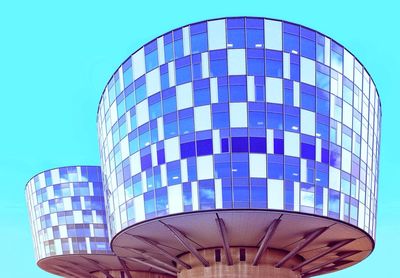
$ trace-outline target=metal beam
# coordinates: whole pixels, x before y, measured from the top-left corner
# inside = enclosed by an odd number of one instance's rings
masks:
[[[117,256],[117,258],[121,265],[124,271],[128,278],[132,278],[132,275],[131,275],[126,263],[124,260]]]
[[[95,260],[84,257],[81,258],[83,258],[92,264],[97,266],[98,267],[98,271],[102,272],[107,278],[115,278],[111,276],[108,271],[104,269],[100,263]]]
[[[345,252],[340,255],[338,257],[322,263],[311,268],[304,272],[304,275],[306,275],[311,272],[316,270],[321,269],[326,266],[330,264],[334,264],[346,258],[354,255],[362,251],[348,251],[350,252]]]
[[[227,235],[226,227],[224,223],[223,219],[219,218],[218,214],[217,213],[217,217],[215,220],[218,226],[219,230],[221,236],[224,249],[226,257],[227,263],[228,265],[232,265],[233,264],[232,255],[231,256],[229,241]]]
[[[295,271],[301,268],[306,265],[315,261],[331,252],[332,252],[353,241],[355,240],[353,239],[347,239],[335,243],[329,248],[321,253],[314,256],[304,261],[298,265],[292,268],[293,271]]]
[[[79,273],[74,275],[78,276],[79,278],[86,277],[87,277],[88,273],[90,275],[91,270],[86,269],[85,270],[83,266],[75,262],[73,262],[65,260],[57,259],[59,261],[64,265],[66,264],[73,268],[76,273]],[[65,266],[64,268],[61,268],[65,271],[66,270]],[[60,267],[62,266],[58,265],[56,266]],[[96,268],[97,270],[97,267]]]
[[[134,249],[134,248],[127,247],[126,249],[129,251],[134,253],[148,260],[153,261],[163,266],[171,271],[176,272],[178,272],[178,269],[171,265],[150,255],[143,251]],[[122,248],[121,246],[120,248]]]
[[[198,251],[191,243],[189,239],[180,231],[176,228],[171,225],[164,223],[160,221],[160,222],[168,228],[174,235],[179,242],[194,256],[206,267],[208,267],[211,265],[210,264]]]
[[[87,277],[85,276],[81,276],[81,275],[69,270],[62,267],[58,265],[51,266],[53,267],[51,268],[56,269],[57,272],[68,275],[75,278],[75,277],[80,278]]]
[[[171,254],[167,251],[160,247],[158,243],[144,237],[135,235],[130,235],[133,237],[139,240],[156,249],[166,257],[168,258],[187,269],[191,269],[191,266],[180,259]]]
[[[300,251],[314,240],[329,228],[330,227],[322,227],[312,232],[306,236],[304,237],[304,241],[301,242],[282,259],[277,263],[276,262],[275,267],[279,268],[280,267],[287,261],[293,257]]]
[[[324,274],[337,270],[337,268],[333,266],[334,267],[323,268],[317,271],[307,274],[300,276],[303,278],[307,278],[320,275]]]
[[[257,265],[260,259],[264,253],[267,247],[270,240],[274,234],[281,220],[279,219],[274,219],[267,229],[265,234],[262,240],[259,248],[253,260],[252,265],[255,266]]]
[[[128,260],[136,262],[147,266],[158,270],[166,273],[173,276],[175,276],[178,274],[175,272],[169,271],[169,270],[154,264],[150,262],[149,262],[139,259],[132,257],[124,257]]]

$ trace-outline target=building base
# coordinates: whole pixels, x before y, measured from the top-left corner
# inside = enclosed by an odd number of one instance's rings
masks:
[[[202,264],[190,253],[184,255],[179,257],[193,267],[189,269],[182,268],[177,275],[178,278],[198,278],[202,277],[215,278],[256,278],[260,277],[289,278],[297,278],[301,277],[300,272],[291,270],[292,267],[302,262],[301,256],[296,256],[287,262],[284,267],[278,268],[274,266],[287,252],[278,250],[268,249],[261,258],[257,265],[252,265],[252,262],[257,252],[257,248],[231,248],[232,261],[232,265],[228,265],[224,253],[223,249],[218,248],[216,249],[208,249],[200,251],[200,253],[210,264],[210,266],[206,267]]]

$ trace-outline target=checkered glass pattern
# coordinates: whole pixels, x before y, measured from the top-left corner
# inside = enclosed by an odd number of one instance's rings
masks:
[[[119,67],[108,82],[99,104],[97,121],[107,210],[111,235],[130,225],[159,216],[191,211],[219,209],[266,209],[292,211],[319,215],[341,220],[359,227],[375,237],[376,202],[380,137],[381,105],[374,83],[365,68],[349,51],[332,39],[318,32],[296,24],[261,18],[224,18],[192,24],[164,34],[140,48]]]
[[[27,184],[25,191],[28,206],[33,238],[35,253],[37,260],[51,256],[69,254],[106,254],[110,253],[107,225],[105,213],[104,200],[101,172],[101,167],[83,166],[73,166],[53,169],[43,172],[33,177]]]

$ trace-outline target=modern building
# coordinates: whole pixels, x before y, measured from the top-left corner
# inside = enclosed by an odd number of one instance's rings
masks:
[[[39,266],[52,273],[68,277],[180,277],[309,277],[340,270],[360,262],[372,252],[375,242],[381,111],[381,105],[375,85],[364,66],[344,47],[329,37],[301,25],[273,19],[249,17],[236,17],[209,20],[188,25],[169,32],[144,45],[124,61],[107,83],[98,107],[97,120],[102,169],[82,166],[62,168],[43,172],[29,181],[26,192],[31,219],[35,248]]]

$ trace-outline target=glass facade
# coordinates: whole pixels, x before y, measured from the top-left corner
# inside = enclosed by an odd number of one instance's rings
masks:
[[[297,24],[261,18],[240,17],[219,19],[195,23],[162,35],[139,49],[121,65],[108,82],[99,105],[97,119],[105,196],[109,227],[112,236],[127,226],[160,216],[183,212],[216,209],[269,209],[308,213],[340,220],[359,227],[374,237],[376,213],[381,111],[379,96],[371,77],[359,61],[341,45],[325,35]]]
[[[103,187],[101,179],[101,168],[92,166],[73,166],[53,169],[41,173],[33,177],[27,184],[25,191],[28,206],[33,238],[35,253],[37,260],[55,255],[76,254],[111,254],[109,242],[104,202]]]

